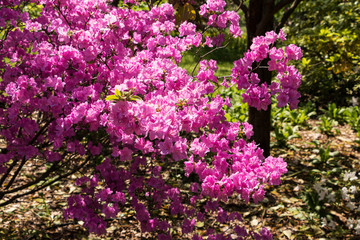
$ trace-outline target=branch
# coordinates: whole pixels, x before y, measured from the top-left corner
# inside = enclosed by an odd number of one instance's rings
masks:
[[[26,158],[25,156],[24,156],[19,166],[10,180],[8,184],[5,188],[6,190],[9,189],[17,177],[22,168],[25,164],[27,159]]]
[[[25,193],[13,196],[12,198],[0,204],[0,207],[2,207],[12,203],[17,199],[24,196],[31,194],[32,194],[53,184],[58,181],[71,175],[78,171],[82,168],[89,162],[90,158],[90,156],[88,156],[88,158],[79,166],[72,171],[70,172],[59,176],[55,179],[37,188],[30,191],[26,192]]]
[[[58,11],[62,17],[63,17],[70,29],[74,29],[73,28],[68,20],[64,14],[61,10],[60,5],[60,4],[59,2],[59,6],[58,6],[54,4],[54,6]]]
[[[10,180],[8,184],[5,189],[7,190],[8,189],[11,187],[18,175],[25,164],[27,160],[25,156],[24,156],[19,166]],[[37,133],[33,138],[28,144],[28,145],[32,145],[43,132],[46,131],[47,128],[52,121],[52,119],[46,123]],[[2,181],[0,186],[4,183]],[[1,181],[3,180],[2,178]]]
[[[200,57],[197,63],[193,69],[192,74],[191,72],[191,76],[193,76],[196,69],[201,60],[208,55],[215,51],[220,49],[225,48],[229,45],[230,41],[228,42],[223,46],[217,47],[208,52],[201,56]]]
[[[7,171],[2,177],[0,180],[0,188],[1,188],[4,182],[7,178],[12,170],[14,168],[18,161],[17,161],[14,159],[11,165],[7,170]],[[1,196],[0,198],[1,200]]]
[[[280,33],[279,32],[283,27],[288,19],[295,10],[298,5],[299,5],[301,1],[304,1],[302,0],[294,0],[294,1],[290,8],[284,13],[282,18],[279,24],[275,29],[276,33]]]
[[[48,177],[56,168],[60,161],[59,161],[57,162],[56,162],[45,172],[39,177],[35,180],[19,187],[11,189],[11,190],[0,192],[0,199],[6,194],[13,193],[19,191],[36,184]]]
[[[275,5],[274,12],[275,13],[276,13],[286,6],[287,5],[293,2],[295,0],[282,0],[282,1]]]
[[[242,4],[240,7],[240,8],[243,12],[245,16],[245,19],[247,19],[248,15],[248,7],[246,5]]]
[[[244,3],[245,0],[240,0],[242,1],[238,0],[233,0],[234,3],[241,9],[245,16],[245,20],[247,19],[248,15],[248,9],[246,5]]]

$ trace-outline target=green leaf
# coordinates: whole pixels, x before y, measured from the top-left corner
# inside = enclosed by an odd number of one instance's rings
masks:
[[[302,64],[305,66],[310,64],[311,60],[311,59],[302,58]]]
[[[115,95],[109,95],[111,96],[107,96],[105,100],[110,101],[118,101],[119,99],[119,97]]]
[[[122,92],[117,89],[115,89],[115,95],[121,97],[122,97]]]
[[[196,225],[196,227],[201,228],[204,226],[204,222],[197,222]]]
[[[129,100],[132,101],[137,101],[142,100],[142,98],[136,95],[132,95],[134,96],[131,96]]]

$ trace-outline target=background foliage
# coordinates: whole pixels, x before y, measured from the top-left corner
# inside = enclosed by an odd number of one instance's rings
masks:
[[[303,75],[303,82],[300,88],[304,101],[311,100],[317,103],[318,107],[325,106],[330,102],[334,102],[339,105],[346,105],[351,104],[351,100],[353,96],[359,96],[360,90],[359,64],[360,52],[359,43],[360,30],[359,26],[360,18],[360,5],[359,1],[351,0],[347,1],[343,0],[335,0],[331,1],[323,0],[314,0],[310,1],[303,1],[298,7],[291,17],[288,25],[286,29],[288,33],[288,41],[301,47],[303,51],[304,56],[299,66],[300,70]]]

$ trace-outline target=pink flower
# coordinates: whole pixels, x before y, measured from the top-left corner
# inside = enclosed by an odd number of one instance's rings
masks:
[[[164,142],[160,142],[159,145],[160,152],[162,155],[166,155],[171,153],[172,152],[173,144],[172,140],[170,138],[166,138]]]
[[[285,51],[287,56],[288,60],[298,60],[302,58],[302,55],[301,48],[294,45],[295,44],[289,44],[291,45],[287,46]]]
[[[185,166],[184,171],[185,169],[185,176],[189,177],[188,176],[194,171],[194,164],[193,160],[189,160],[191,161],[186,161],[184,162]]]
[[[190,220],[186,218],[187,219],[184,219],[182,226],[182,233],[185,234],[192,232],[195,225],[196,224],[195,219],[192,219]]]
[[[133,151],[126,147],[121,150],[120,151],[120,160],[123,161],[127,161],[132,160],[132,155]]]
[[[288,95],[283,92],[279,92],[281,93],[277,96],[277,100],[278,102],[277,107],[283,107],[287,105],[289,99]]]
[[[252,197],[255,203],[257,203],[263,200],[264,199],[265,191],[263,190],[263,186],[260,186],[258,190],[257,190],[253,193]]]
[[[179,28],[180,37],[190,35],[194,35],[196,30],[196,25],[192,23],[190,23],[186,21],[182,23],[181,24]]]
[[[0,91],[6,93],[0,100],[4,108],[0,109],[1,135],[6,143],[8,153],[0,158],[0,172],[4,173],[11,158],[15,162],[33,158],[42,161],[66,161],[61,165],[66,169],[68,157],[62,158],[64,150],[72,158],[84,159],[91,158],[91,165],[95,164],[93,177],[82,177],[75,182],[82,190],[68,198],[68,207],[64,212],[64,217],[82,221],[90,233],[103,234],[107,231],[105,218],[117,216],[120,205],[127,203],[134,209],[142,231],[154,233],[160,239],[171,239],[173,229],[181,225],[184,234],[194,231],[196,221],[208,221],[207,216],[218,211],[218,221],[226,224],[235,219],[236,215],[219,208],[220,202],[225,201],[235,192],[247,202],[252,198],[257,202],[263,200],[265,184],[279,184],[281,175],[286,172],[286,164],[282,159],[269,157],[264,160],[261,149],[243,137],[251,138],[253,134],[252,127],[249,123],[242,123],[243,134],[239,134],[240,123],[227,123],[225,109],[232,107],[229,99],[213,95],[218,83],[218,68],[215,60],[203,60],[195,78],[178,65],[188,50],[199,46],[220,47],[225,39],[225,34],[206,36],[196,29],[196,25],[189,22],[177,23],[173,6],[168,3],[153,7],[149,10],[135,10],[131,8],[112,8],[106,0],[80,1],[70,0],[52,1],[41,0],[42,9],[40,17],[29,18],[29,14],[19,7],[19,1],[3,1],[4,7],[0,9],[0,26],[13,28],[1,42],[0,57],[1,78]],[[260,110],[266,109],[271,102],[271,95],[277,96],[280,105],[296,107],[300,96],[297,90],[302,77],[288,61],[302,58],[300,49],[292,45],[283,50],[272,46],[277,39],[285,40],[283,33],[270,32],[255,38],[251,47],[242,58],[234,62],[230,82],[245,90],[243,101]],[[223,0],[208,0],[200,8],[200,13],[209,28],[216,28],[229,32],[231,37],[240,37],[239,15],[233,11],[223,11],[227,3]],[[269,86],[261,82],[255,71],[256,63],[268,58],[269,71],[277,71],[277,80]],[[173,187],[176,183],[171,172],[173,161],[184,162],[184,175],[188,176],[186,184]],[[232,236],[216,234],[213,228],[206,231],[207,239],[224,239]],[[156,215],[159,209],[164,209],[177,216],[170,220]],[[208,200],[202,210],[195,207],[204,200]],[[125,0],[124,4],[138,4],[139,0]],[[25,28],[20,31],[18,25],[19,20],[25,23]],[[243,229],[235,228],[237,234],[245,236]],[[271,236],[263,229],[261,233],[264,237]],[[221,84],[227,88],[229,83],[224,79]],[[194,234],[194,240],[203,238]]]
[[[243,130],[247,138],[250,139],[253,135],[254,134],[253,130],[253,126],[250,124],[246,122],[244,122],[243,124],[242,122],[243,128]]]
[[[211,12],[212,11],[223,12],[224,10],[225,5],[226,7],[226,2],[223,0],[207,0],[207,6]]]
[[[48,162],[54,162],[62,160],[62,158],[60,154],[56,152],[50,151],[46,151],[45,154],[46,157]]]
[[[207,152],[209,152],[210,149],[208,147],[204,142],[200,142],[200,140],[201,139],[197,138],[191,143],[191,148],[188,150],[192,151],[195,154],[199,155],[200,157],[204,157]]]
[[[175,161],[181,160],[182,159],[186,159],[187,157],[187,139],[183,138],[176,141],[172,149],[172,156]]]

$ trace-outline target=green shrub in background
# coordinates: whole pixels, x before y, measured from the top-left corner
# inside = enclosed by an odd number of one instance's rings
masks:
[[[301,137],[298,133],[298,126],[292,126],[288,124],[280,124],[276,123],[274,126],[274,130],[273,135],[276,141],[271,143],[272,148],[273,147],[275,146],[281,148],[288,148],[296,150],[296,147],[292,145],[289,145],[289,140],[293,139],[294,138],[301,138]]]
[[[248,120],[248,104],[242,102],[242,95],[241,97],[242,91],[238,90],[236,86],[232,86],[234,87],[226,88],[222,87],[217,91],[214,93],[218,92],[222,97],[228,97],[231,101],[232,105],[230,108],[226,107],[225,108],[226,112],[225,117],[226,117],[228,121],[235,122],[237,121],[244,122]]]
[[[289,123],[293,126],[303,127],[307,127],[309,126],[308,121],[311,117],[316,115],[315,108],[314,104],[311,102],[309,102],[305,105],[301,106],[297,109],[292,110],[288,107],[280,109],[279,109],[275,107],[272,108],[272,118],[273,122],[278,123],[285,122]],[[273,105],[277,105],[277,102],[273,100]]]
[[[355,131],[360,132],[360,107],[356,106],[355,107],[351,107],[347,108],[348,115],[347,116],[347,122]]]
[[[288,35],[288,41],[302,47],[304,57],[298,67],[303,76],[303,80],[300,90],[303,97],[303,101],[312,100],[319,106],[326,107],[330,101],[342,106],[350,104],[352,96],[360,96],[360,81],[359,66],[360,50],[359,46],[360,42],[360,1],[350,0],[313,0],[311,1],[302,1],[292,16],[287,29]]]

